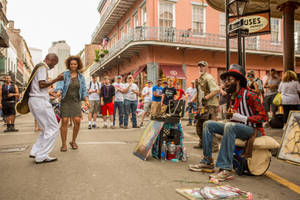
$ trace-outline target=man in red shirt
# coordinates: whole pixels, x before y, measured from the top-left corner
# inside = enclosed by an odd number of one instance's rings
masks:
[[[227,115],[230,121],[225,123],[209,120],[204,123],[202,145],[203,143],[203,152],[204,156],[199,165],[190,166],[191,171],[193,168],[200,169],[214,169],[214,163],[212,157],[212,142],[214,133],[223,135],[221,146],[216,163],[216,166],[221,170],[216,174],[212,175],[209,177],[219,181],[229,180],[233,178],[232,170],[233,154],[235,147],[235,142],[236,138],[243,140],[248,140],[254,133],[254,129],[257,128],[258,130],[257,136],[264,135],[263,122],[267,121],[268,119],[260,99],[256,93],[252,92],[247,89],[247,81],[245,77],[245,72],[244,68],[238,65],[231,65],[228,71],[222,74],[221,77],[225,84],[225,89],[231,100],[230,103],[230,109]]]

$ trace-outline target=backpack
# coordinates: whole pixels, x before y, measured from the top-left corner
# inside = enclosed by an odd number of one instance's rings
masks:
[[[100,89],[100,85],[98,81],[96,82],[97,84],[98,89]],[[92,83],[92,81],[90,81],[89,88],[90,90]]]

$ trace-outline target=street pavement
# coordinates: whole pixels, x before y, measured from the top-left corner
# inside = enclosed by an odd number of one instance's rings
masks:
[[[57,142],[51,155],[58,158],[58,162],[36,165],[33,159],[29,159],[29,150],[39,134],[33,131],[34,127],[33,116],[29,115],[17,117],[16,126],[20,131],[16,133],[3,133],[5,126],[0,127],[0,200],[7,200],[65,200],[126,199],[148,200],[159,199],[185,199],[175,192],[176,188],[192,188],[213,185],[208,182],[208,174],[188,171],[188,165],[199,163],[203,152],[192,148],[198,142],[194,131],[195,127],[186,127],[184,120],[183,127],[185,138],[184,143],[188,150],[189,158],[187,162],[174,163],[170,162],[162,162],[151,157],[145,162],[133,155],[133,151],[144,129],[107,129],[99,128],[88,130],[86,116],[82,123],[78,139],[79,150],[73,150],[69,148],[67,152],[60,152],[60,137],[57,138]],[[225,183],[253,193],[254,199],[267,200],[300,199],[300,195],[284,186],[265,176],[236,176],[234,180]],[[292,165],[280,160],[273,158],[270,169],[274,173],[300,186],[299,166]],[[278,131],[267,130],[279,141],[283,130]],[[102,119],[98,119],[98,126],[103,127]],[[72,131],[69,127],[68,141],[70,141]],[[27,146],[26,151],[21,151],[23,146]],[[20,150],[20,152],[9,152],[9,150]]]

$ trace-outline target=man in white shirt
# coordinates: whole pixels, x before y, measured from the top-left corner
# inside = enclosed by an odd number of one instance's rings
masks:
[[[89,102],[90,108],[89,106],[88,123],[88,129],[95,128],[96,128],[96,121],[97,117],[100,107],[100,96],[101,82],[100,84],[97,80],[97,76],[95,74],[93,75],[92,76],[92,81],[89,83],[88,88],[89,98]],[[93,123],[91,122],[92,118],[93,116]]]
[[[142,116],[142,121],[140,125],[141,126],[143,126],[144,119],[147,114],[150,114],[151,110],[152,96],[152,81],[148,81],[147,84],[147,86],[143,88],[142,92],[144,107],[144,112]]]
[[[124,114],[124,97],[123,93],[125,88],[124,89],[124,85],[122,82],[122,76],[118,75],[120,76],[117,76],[117,81],[112,84],[115,88],[115,98],[114,107],[113,122],[113,126],[115,126],[116,116],[116,110],[118,110],[119,116],[119,126],[120,128],[124,128],[124,122],[123,118]]]
[[[125,84],[124,95],[124,105],[125,109],[124,128],[127,129],[128,127],[128,122],[129,114],[132,114],[132,127],[135,128],[139,128],[139,126],[137,124],[136,114],[137,106],[137,95],[139,94],[139,90],[138,86],[134,83],[134,80],[132,75],[129,75],[127,78],[127,83]]]
[[[56,54],[48,54],[45,59],[43,63],[38,64],[35,68],[37,68],[35,75],[32,80],[30,87],[28,106],[29,106],[30,110],[34,116],[42,130],[41,133],[36,142],[33,146],[30,155],[31,158],[35,158],[35,161],[37,164],[45,162],[52,162],[57,160],[57,158],[52,158],[48,155],[52,150],[54,146],[57,136],[59,132],[59,128],[57,120],[52,107],[50,103],[50,98],[48,92],[48,87],[59,81],[64,80],[64,76],[65,75],[61,74],[56,78],[49,82],[48,79],[48,69],[52,69],[58,62],[58,58]]]
[[[197,93],[197,89],[195,87],[195,83],[193,80],[191,83],[191,87],[190,87],[186,90],[186,94],[188,99],[188,109],[189,121],[187,125],[188,126],[192,126],[193,120],[194,118],[194,124],[196,123],[196,119],[195,121],[193,112],[196,112],[197,108],[196,102],[194,102],[191,100],[196,98],[195,97]]]

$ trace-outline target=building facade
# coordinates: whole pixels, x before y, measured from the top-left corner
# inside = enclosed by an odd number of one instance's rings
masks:
[[[58,56],[59,60],[59,61],[56,67],[53,69],[49,71],[49,76],[50,78],[54,78],[59,74],[65,71],[66,71],[65,61],[70,55],[70,46],[65,42],[67,41],[62,40],[61,41],[57,41],[52,43],[52,46],[48,49],[48,53],[54,53]]]
[[[208,61],[210,73],[219,81],[219,75],[225,71],[225,17],[224,13],[219,12],[208,6],[204,0],[100,0],[98,8],[100,16],[100,20],[92,36],[92,44],[103,44],[103,38],[108,37],[109,39],[107,46],[109,53],[93,64],[90,70],[90,74],[98,73],[100,77],[108,74],[111,78],[119,74],[124,75],[133,74],[142,86],[147,80],[151,80],[155,82],[158,78],[176,77],[178,82],[182,83],[183,88],[189,87],[191,81],[200,76],[197,67],[198,61],[204,60]],[[268,69],[274,68],[279,71],[283,71],[282,60],[282,42],[283,38],[282,29],[282,19],[271,18],[271,34],[251,37],[246,38],[246,70],[255,70],[257,76],[263,77]],[[295,41],[296,65],[296,70],[300,73],[300,22],[295,22]],[[231,63],[237,63],[237,45],[236,40],[231,40]]]
[[[43,53],[41,49],[30,47],[29,50],[31,54],[32,58],[32,63],[33,61],[34,66],[43,61]]]
[[[8,20],[6,16],[7,7],[6,9],[7,3],[7,1],[5,0],[1,0],[0,3],[0,80],[4,80],[4,77],[6,73],[7,69],[6,70],[7,62],[7,48],[10,46],[9,37],[6,30],[6,27],[8,23]]]

